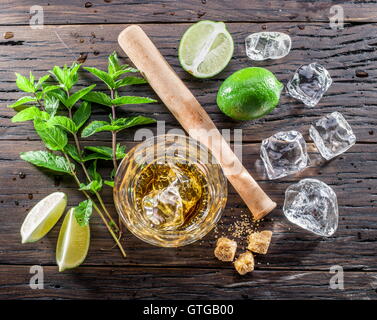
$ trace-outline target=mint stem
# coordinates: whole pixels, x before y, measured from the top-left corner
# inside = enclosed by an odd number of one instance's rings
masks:
[[[117,170],[118,166],[116,154],[116,147],[117,133],[116,131],[112,131],[112,153],[113,163],[115,171]],[[112,119],[115,120],[116,116],[116,112],[115,107],[114,105],[111,106],[112,112]],[[110,89],[111,97],[112,101],[114,98],[114,89]]]
[[[82,150],[80,142],[78,137],[76,133],[73,133],[73,135],[76,147],[79,155],[80,163],[81,166],[88,181],[89,182],[93,181],[92,180],[88,172],[84,162],[82,158]],[[94,192],[102,208],[105,212],[110,221],[114,226],[116,230],[116,232],[119,232],[119,227],[115,222],[111,216],[104,203],[102,198],[98,192]],[[72,121],[73,118],[71,109],[69,109],[69,117]]]
[[[116,147],[117,139],[117,133],[116,131],[112,131],[112,154],[113,164],[115,172],[116,172],[118,168],[117,157],[116,150],[117,152],[117,145]],[[123,232],[122,225],[122,221],[120,215],[118,215],[119,235],[119,239],[121,239]],[[115,120],[116,116],[116,109],[114,105],[111,106],[112,112],[112,119]],[[111,88],[110,91],[111,98],[113,101],[115,94],[115,89]]]
[[[94,208],[100,216],[111,235],[116,243],[122,254],[125,259],[126,255],[126,254],[122,245],[113,230],[108,223],[106,219],[101,211],[91,197],[86,191],[82,190],[82,192],[86,197],[87,199],[92,201],[93,202],[93,206]],[[78,186],[79,188],[81,184],[81,183],[76,173],[72,168],[72,163],[69,158],[67,154],[63,151],[61,151],[64,156],[70,165],[71,174],[74,178],[75,181]]]

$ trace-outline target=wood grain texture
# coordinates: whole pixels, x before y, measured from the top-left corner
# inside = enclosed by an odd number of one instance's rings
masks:
[[[261,26],[257,24],[237,24],[228,25],[236,44],[234,57],[227,68],[215,78],[207,80],[197,80],[181,69],[177,57],[177,47],[181,36],[189,25],[145,25],[144,28],[171,65],[192,91],[220,129],[241,128],[244,142],[254,142],[270,136],[274,131],[296,129],[307,131],[310,124],[322,115],[336,110],[341,111],[352,126],[359,142],[376,142],[377,132],[375,133],[377,114],[376,108],[377,94],[375,79],[377,75],[374,64],[377,59],[376,45],[377,24],[351,26],[334,33],[325,23],[307,24],[303,30],[293,23],[275,23],[267,24],[267,30],[283,31],[291,35],[293,40],[293,48],[290,54],[283,59],[259,63],[252,62],[246,57],[243,39],[252,32],[261,31]],[[0,27],[0,34],[10,30],[14,32],[14,39],[0,41],[0,68],[1,72],[0,85],[0,105],[6,105],[18,98],[21,94],[16,90],[14,72],[28,73],[32,68],[39,77],[54,65],[62,65],[74,61],[82,54],[89,55],[84,65],[105,67],[107,55],[115,49],[122,54],[116,42],[117,35],[125,26],[111,25],[99,25],[97,26],[49,26],[42,30],[32,30],[28,27]],[[281,82],[286,83],[298,66],[316,61],[328,68],[334,82],[316,108],[307,108],[284,93],[279,106],[270,114],[256,121],[234,122],[221,113],[216,104],[216,96],[219,85],[225,78],[238,69],[250,66],[265,66],[275,73]],[[0,108],[0,139],[15,140],[28,138],[37,139],[30,126],[22,124],[8,124],[13,111],[6,108]],[[165,121],[167,129],[180,127],[178,123],[161,103],[123,107],[119,109],[130,114],[146,114]],[[132,94],[157,97],[147,85],[132,86]],[[83,72],[84,84],[95,80],[87,73]],[[124,133],[125,139],[132,140],[134,131],[130,130]],[[104,119],[108,114],[100,108],[97,113]],[[360,77],[356,75],[361,70],[368,73],[368,77]],[[96,139],[107,139],[107,133],[96,135]],[[99,89],[106,89],[99,84]]]
[[[334,264],[340,264],[347,270],[368,270],[377,271],[377,262],[375,256],[377,248],[377,227],[375,182],[377,178],[377,145],[356,145],[345,154],[329,162],[321,161],[317,153],[311,153],[312,166],[297,175],[273,181],[267,181],[259,157],[259,144],[245,144],[243,162],[262,186],[279,205],[264,221],[260,227],[273,230],[274,236],[268,256],[257,256],[257,269],[268,270],[268,269],[327,270]],[[0,169],[1,182],[0,187],[0,200],[3,211],[1,217],[0,232],[3,236],[0,239],[0,263],[11,263],[18,264],[33,263],[54,264],[54,250],[60,223],[51,231],[46,238],[35,244],[20,245],[19,228],[28,210],[32,205],[55,189],[66,192],[69,196],[69,205],[73,206],[83,199],[69,178],[63,178],[57,187],[54,175],[44,174],[38,169],[18,159],[18,152],[28,150],[38,150],[41,146],[39,142],[25,141],[16,143],[1,141],[0,146],[1,150],[8,150],[6,159],[2,159]],[[249,215],[248,210],[236,194],[230,187],[227,206],[217,229],[208,235],[205,239],[187,247],[172,249],[157,248],[142,242],[127,232],[123,243],[129,256],[123,260],[116,249],[109,250],[113,244],[106,230],[96,216],[93,220],[92,229],[92,243],[85,265],[150,266],[180,266],[232,268],[214,258],[213,251],[216,238],[221,235],[232,235],[227,230],[239,221],[245,219],[241,216]],[[318,178],[332,186],[338,197],[340,217],[338,232],[331,238],[321,238],[307,233],[291,224],[285,219],[281,210],[285,189],[291,184],[305,177]],[[110,189],[105,189],[105,200],[114,213]],[[241,252],[245,244],[245,238],[239,240]],[[100,166],[104,171],[107,165],[103,161]],[[27,176],[23,179],[19,177],[20,171]],[[135,143],[126,143],[128,149]],[[28,199],[31,192],[33,200]]]
[[[344,299],[372,299],[376,297],[376,272],[346,272],[344,278],[344,290],[334,290],[329,287],[329,280],[334,275],[327,272],[303,271],[256,271],[251,275],[244,277],[235,274],[233,270],[172,268],[143,268],[131,267],[127,268],[105,267],[84,267],[64,273],[58,273],[56,267],[43,266],[45,286],[42,290],[31,290],[29,286],[30,278],[30,266],[0,266],[0,299],[6,299],[10,297],[21,299],[101,299],[105,298],[120,299],[149,299],[153,300],[166,299],[225,299],[288,299],[293,296],[303,299],[327,299],[331,298]]]
[[[239,0],[235,2],[227,0],[169,0],[165,1],[155,0],[115,0],[109,1],[97,0],[85,1],[69,0],[62,2],[58,0],[40,0],[37,4],[44,9],[44,24],[69,24],[86,23],[84,24],[159,22],[169,23],[194,22],[201,19],[244,22],[297,21],[305,22],[312,21],[328,22],[330,16],[335,15],[329,11],[333,5],[342,5],[344,12],[345,21],[367,22],[377,22],[377,13],[375,9],[375,1],[344,1],[320,0],[316,1],[298,0],[294,1],[290,0],[285,1],[273,0],[268,1],[260,0]],[[31,6],[36,5],[35,1],[29,0],[18,1],[14,0],[8,0],[1,3],[0,18],[1,24],[9,25],[14,24],[29,24]]]
[[[32,1],[10,1],[0,4],[0,33],[13,32],[14,38],[0,40],[0,235],[0,298],[67,299],[71,298],[164,299],[278,299],[314,299],[376,299],[377,245],[376,187],[377,175],[376,47],[377,43],[376,4],[372,1],[244,1],[232,2],[230,11],[228,1],[111,1],[91,1],[92,6],[85,9],[85,1],[39,1],[45,11],[45,23],[50,24],[39,30],[30,29],[28,12]],[[145,23],[143,28],[207,111],[219,129],[242,129],[243,143],[243,163],[279,207],[261,223],[261,228],[273,229],[274,234],[269,253],[265,256],[257,256],[256,272],[244,277],[238,276],[231,265],[216,260],[213,256],[214,243],[219,235],[232,233],[227,230],[250,214],[231,186],[225,212],[217,228],[201,241],[184,248],[167,249],[150,246],[127,233],[123,241],[129,257],[122,259],[98,217],[93,217],[91,246],[85,265],[73,271],[58,274],[55,262],[54,251],[60,223],[42,240],[34,244],[20,245],[19,228],[27,212],[38,200],[57,189],[69,194],[69,206],[73,206],[83,199],[70,179],[40,170],[20,160],[19,152],[43,148],[30,123],[12,124],[9,120],[15,112],[4,107],[21,96],[15,85],[14,72],[27,73],[32,70],[40,77],[54,65],[62,65],[86,57],[84,65],[105,68],[107,54],[115,50],[122,54],[116,40],[119,32],[130,22]],[[314,61],[321,63],[329,70],[334,82],[317,107],[307,108],[284,93],[279,106],[269,115],[259,120],[239,123],[232,121],[221,113],[215,103],[219,84],[234,71],[249,66],[264,66],[271,70],[285,84],[298,66]],[[358,143],[344,154],[329,162],[323,161],[310,143],[311,166],[299,174],[274,181],[268,181],[259,156],[260,141],[280,130],[300,130],[309,142],[308,127],[313,121],[332,111],[341,111],[354,129]],[[215,78],[207,80],[194,79],[180,67],[177,57],[179,40],[190,23],[198,19],[225,20],[235,42],[234,57],[227,68]],[[281,210],[285,189],[291,184],[305,177],[318,178],[333,187],[338,197],[340,217],[338,232],[332,237],[324,239],[309,234],[287,222]],[[286,32],[293,38],[292,52],[283,59],[258,63],[247,60],[243,41],[248,34],[262,30]],[[166,130],[180,128],[178,123],[160,102],[155,104],[120,107],[120,115],[144,114],[166,122]],[[334,31],[328,27],[329,6],[341,3],[348,21],[344,30]],[[40,291],[29,289],[29,265],[44,264],[46,288]],[[345,291],[329,289],[329,267],[340,264],[345,270]],[[148,85],[132,86],[128,94],[156,97]],[[130,149],[134,144],[135,128],[120,134],[119,141]],[[102,143],[109,146],[110,136],[104,132],[85,140],[86,145]],[[83,72],[79,87],[94,81],[100,90],[105,89],[88,74]],[[108,110],[95,106],[94,119],[107,119]],[[104,189],[105,201],[114,213],[111,190]],[[108,172],[110,163],[100,162],[101,171]],[[246,242],[240,240],[239,254]],[[147,126],[156,134],[156,125]]]

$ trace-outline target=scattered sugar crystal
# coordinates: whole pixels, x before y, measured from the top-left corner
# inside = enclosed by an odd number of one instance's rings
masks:
[[[271,240],[272,236],[272,232],[268,230],[263,231],[251,233],[248,237],[248,250],[249,250],[256,253],[262,254],[266,254],[268,250]]]
[[[236,252],[237,246],[237,245],[236,241],[223,237],[222,237],[217,240],[215,251],[214,249],[214,254],[219,260],[224,261],[233,261]]]
[[[244,275],[249,272],[252,272],[254,269],[254,257],[252,253],[248,251],[241,254],[240,255],[236,260],[234,263],[234,266],[237,271],[240,275]]]

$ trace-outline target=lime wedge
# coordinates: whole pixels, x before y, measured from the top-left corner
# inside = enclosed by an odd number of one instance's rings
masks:
[[[208,78],[214,76],[223,70],[229,62],[233,54],[234,47],[233,40],[224,23],[205,20],[194,24],[185,32],[181,40],[178,53],[180,63],[185,70],[197,78]]]
[[[67,213],[64,219],[59,235],[57,244],[56,255],[56,260],[59,267],[59,271],[61,272],[67,269],[75,268],[81,264],[85,259],[89,248],[90,240],[90,230],[89,225],[81,226],[77,223],[74,212],[74,207],[67,212]]]
[[[34,242],[39,240],[47,234],[61,217],[66,207],[67,203],[67,197],[64,193],[60,192],[56,192],[49,195],[37,203],[31,210],[26,217],[21,227],[21,231],[22,243]]]

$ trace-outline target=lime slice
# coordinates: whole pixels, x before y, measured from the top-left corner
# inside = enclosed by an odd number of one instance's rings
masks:
[[[229,62],[233,54],[234,47],[233,40],[224,23],[205,20],[194,24],[185,32],[181,40],[178,53],[180,63],[185,70],[197,78],[208,78],[214,76],[223,70]]]
[[[21,227],[21,231],[22,243],[34,242],[39,240],[47,234],[61,217],[66,207],[67,203],[67,197],[64,193],[60,192],[55,192],[46,197],[37,203],[31,210],[26,217]]]
[[[67,212],[67,213],[64,219],[59,235],[57,244],[56,255],[56,260],[59,267],[59,271],[61,272],[67,269],[75,268],[81,264],[85,259],[89,248],[90,240],[90,230],[89,225],[81,226],[77,223],[74,212],[74,207]]]

